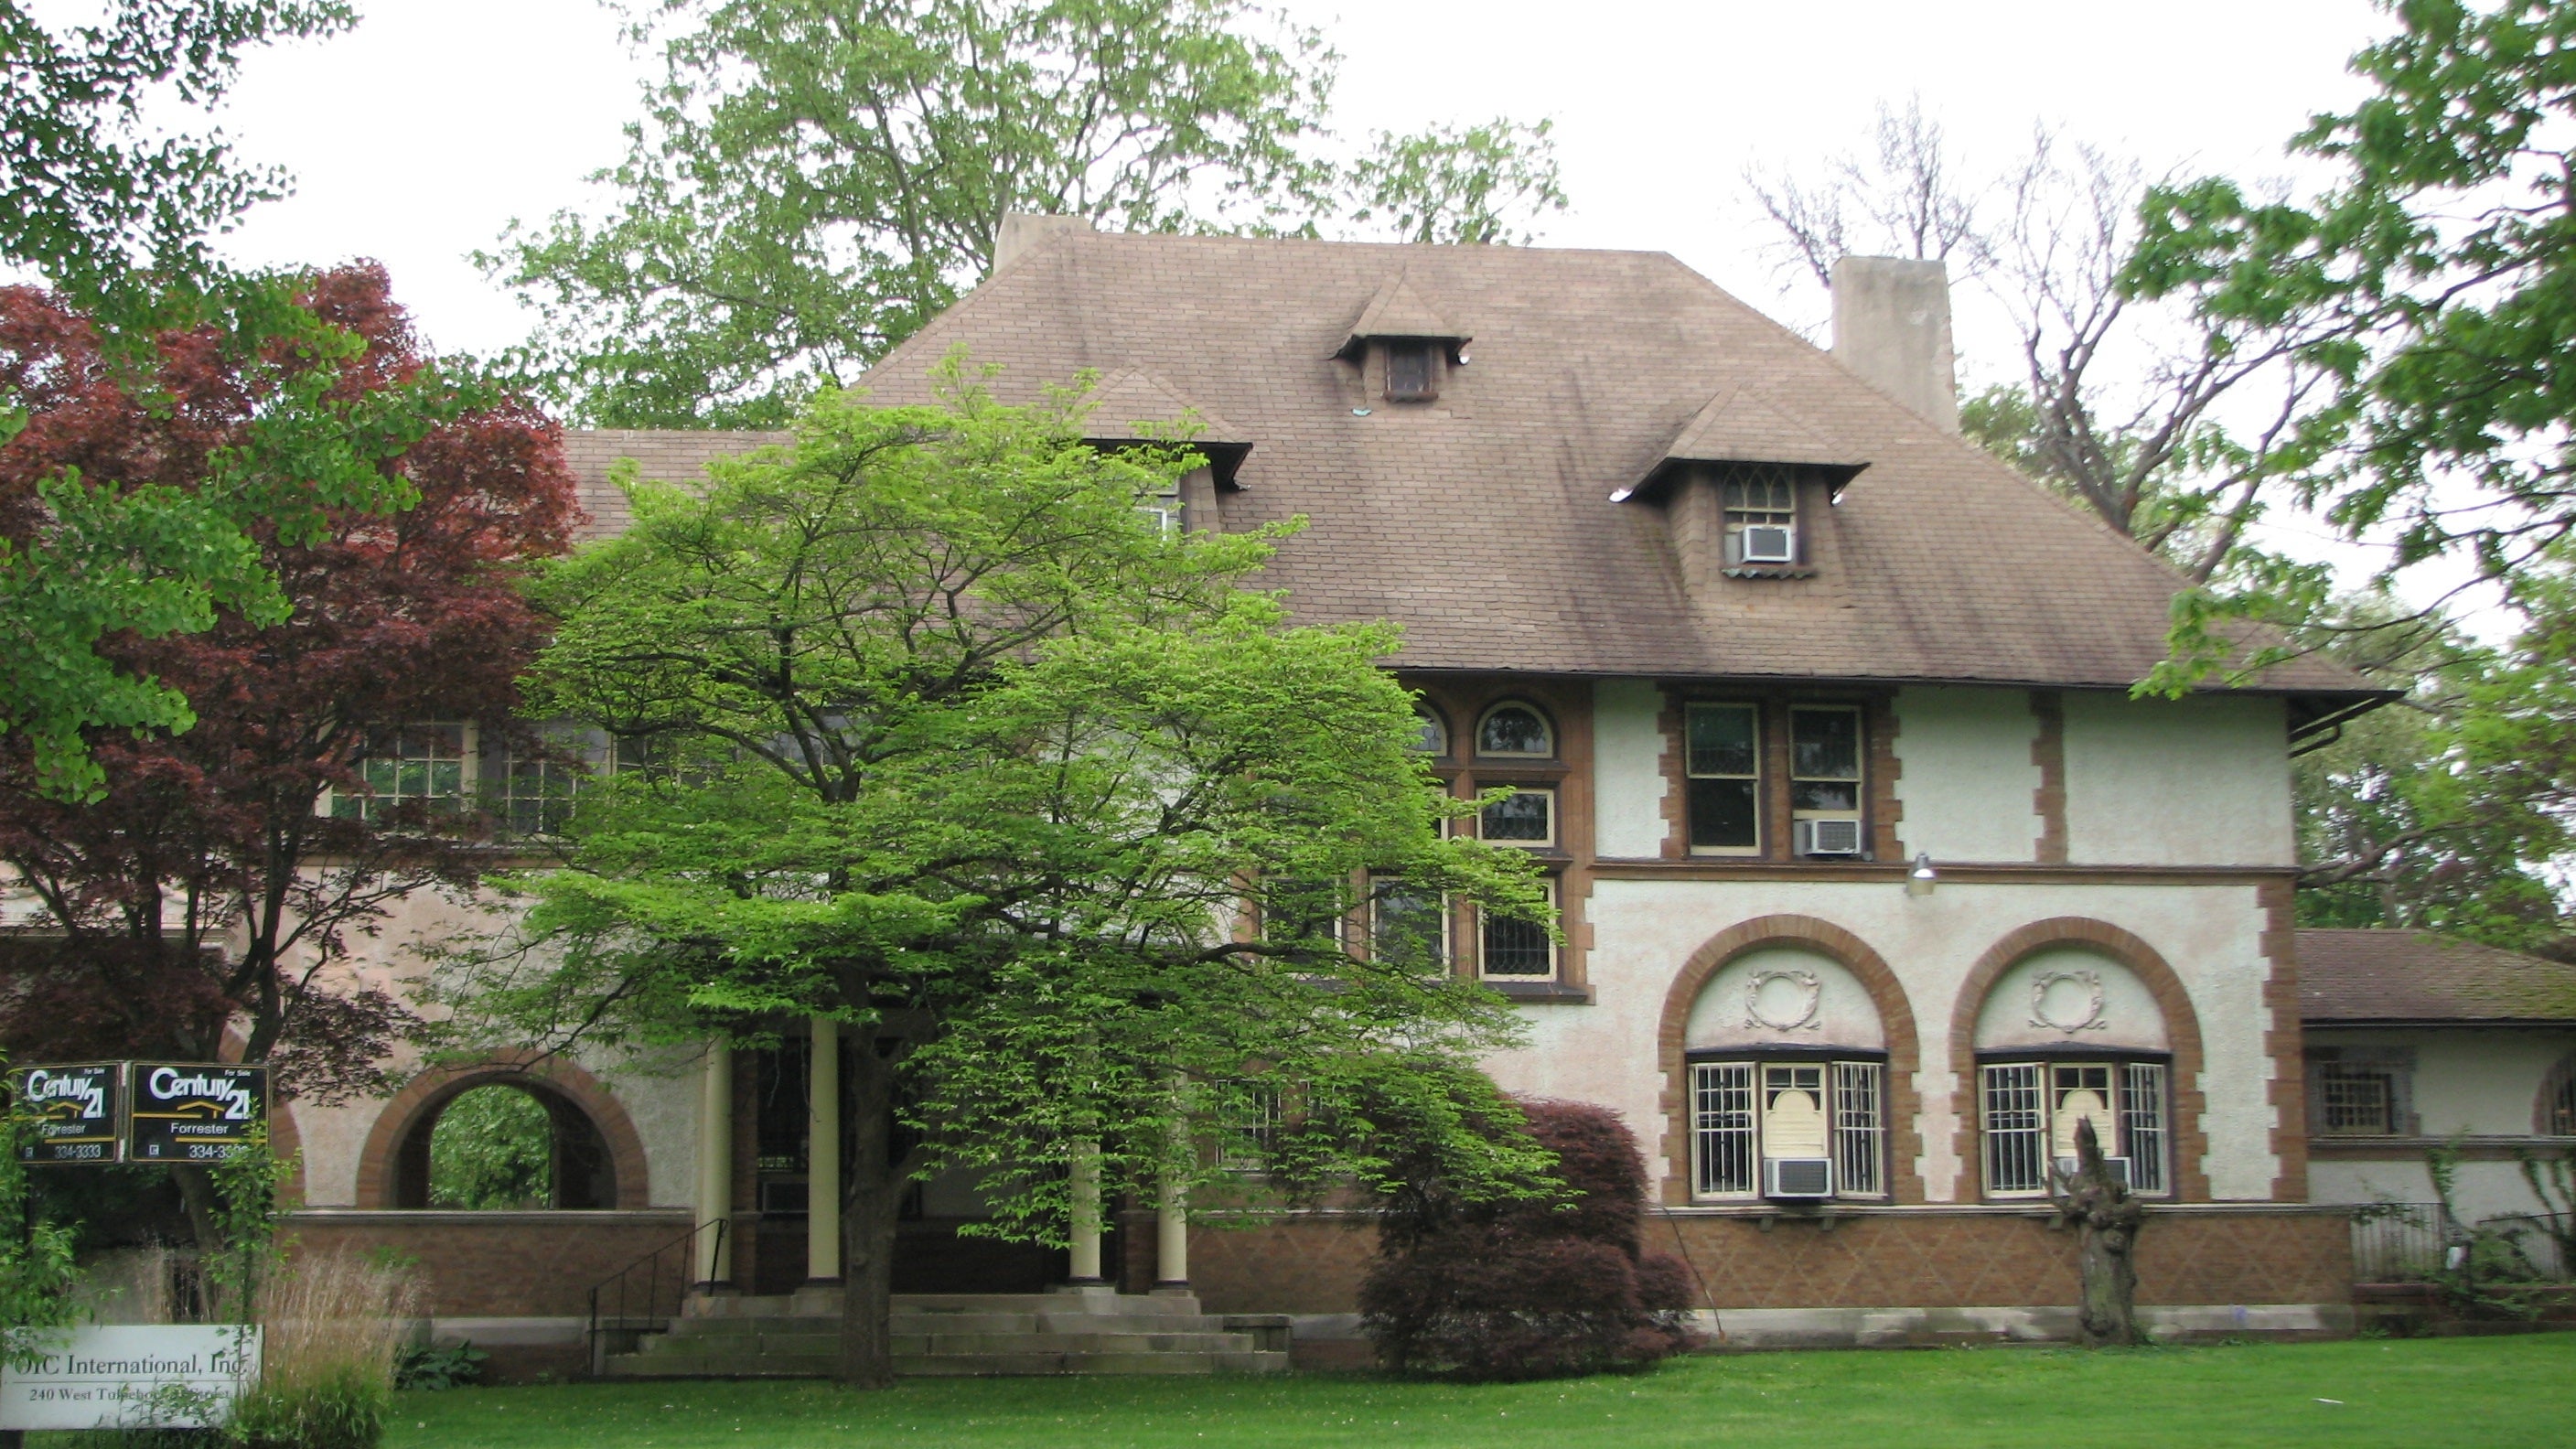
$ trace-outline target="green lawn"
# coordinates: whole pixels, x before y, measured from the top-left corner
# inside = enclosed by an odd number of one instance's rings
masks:
[[[1360,1375],[1308,1375],[1271,1379],[912,1380],[885,1394],[847,1394],[811,1383],[585,1384],[402,1395],[386,1449],[572,1449],[919,1445],[947,1449],[1114,1449],[1118,1446],[1538,1446],[1690,1446],[2032,1449],[2114,1446],[2477,1446],[2482,1449],[2576,1444],[2576,1334],[2497,1338],[2163,1349],[2108,1353],[2016,1348],[1767,1354],[1683,1360],[1646,1375],[1518,1385],[1462,1386],[1401,1382]]]

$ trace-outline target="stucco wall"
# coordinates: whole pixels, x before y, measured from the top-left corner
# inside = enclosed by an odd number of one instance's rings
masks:
[[[2026,922],[2070,915],[2104,920],[2142,938],[2170,964],[2192,1000],[2204,1044],[2204,1070],[2199,1083],[2175,1082],[2177,1097],[2195,1085],[2206,1094],[2204,1169],[2215,1200],[2267,1200],[2279,1164],[2269,1139],[2275,1116],[2267,1094],[2274,1067],[2263,1042],[2269,1019],[2262,994],[2269,967],[2258,946],[2264,920],[2254,885],[1941,884],[1930,897],[1909,897],[1896,882],[1608,880],[1596,882],[1591,902],[1593,1006],[1526,1007],[1531,1043],[1490,1063],[1497,1078],[1510,1089],[1597,1102],[1622,1112],[1660,1176],[1665,1155],[1657,1033],[1666,996],[1676,974],[1703,943],[1742,920],[1793,912],[1830,922],[1858,936],[1887,960],[1910,1000],[1922,1062],[1914,1084],[1923,1101],[1923,1155],[1914,1162],[1932,1202],[1976,1198],[1975,1170],[1954,1152],[1953,1075],[1973,1065],[1949,1060],[1951,1014],[1966,978],[1985,950]]]
[[[2296,862],[2284,706],[2278,699],[2233,698],[2139,701],[2108,692],[2068,692],[2063,699],[2069,860],[2081,864],[2274,865]]]
[[[689,1203],[692,1195],[697,1087],[695,1063],[680,1056],[604,1057],[581,1053],[574,1061],[604,1082],[626,1112],[644,1146],[650,1204],[620,1204],[636,1208]],[[426,951],[462,945],[497,928],[499,918],[477,907],[425,891],[394,905],[379,935],[353,938],[351,967],[365,980],[406,999],[431,961]],[[299,1104],[292,1108],[304,1158],[305,1202],[317,1208],[355,1205],[360,1162],[367,1141],[387,1106],[385,1099],[362,1097],[334,1106]],[[408,1073],[418,1066],[417,1054],[406,1048],[392,1062],[398,1073]]]
[[[2471,1222],[2500,1214],[2544,1211],[2510,1155],[2517,1145],[2564,1151],[2564,1140],[2542,1144],[2533,1140],[2537,1099],[2545,1078],[2576,1049],[2576,1031],[2467,1028],[2320,1029],[2307,1034],[2308,1047],[2395,1047],[2412,1051],[2411,1092],[2420,1135],[2377,1143],[2362,1138],[2315,1138],[2310,1191],[2317,1202],[2358,1203],[2381,1201],[2424,1203],[2435,1200],[2425,1155],[2432,1143],[2451,1142],[2462,1155],[2454,1199],[2457,1214]]]
[[[1907,851],[1929,853],[1936,861],[2021,862],[2033,861],[2040,824],[2032,803],[2042,778],[2030,751],[2037,725],[2026,691],[1956,687],[1909,687],[1899,692],[1894,705],[1900,726],[1893,745],[1902,768],[1894,790],[1903,807],[1901,834]]]
[[[1651,682],[1639,680],[1605,680],[1594,685],[1595,853],[1605,857],[1652,858],[1661,855],[1667,831],[1662,803],[1668,786],[1662,772],[1663,738],[1660,729],[1662,694]]]

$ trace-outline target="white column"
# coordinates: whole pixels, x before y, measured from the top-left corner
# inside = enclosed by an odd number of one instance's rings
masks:
[[[1155,1288],[1160,1289],[1187,1288],[1189,1279],[1187,1223],[1185,1188],[1178,1181],[1166,1181],[1161,1186],[1157,1214],[1157,1265]]]
[[[732,1251],[730,1222],[720,1238],[708,1225],[730,1219],[732,1210],[732,1068],[729,1042],[717,1038],[707,1045],[698,1120],[695,1218],[701,1232],[697,1242],[696,1282],[704,1288],[729,1283]]]
[[[827,1018],[814,1018],[811,1023],[809,1079],[808,1200],[808,1283],[838,1283],[841,1278],[841,1099],[837,1023]]]
[[[1078,1141],[1072,1146],[1069,1220],[1070,1280],[1075,1286],[1096,1286],[1102,1283],[1101,1233],[1102,1229],[1098,1150],[1097,1142]]]

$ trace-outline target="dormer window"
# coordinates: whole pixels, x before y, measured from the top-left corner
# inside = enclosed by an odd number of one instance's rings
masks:
[[[1798,558],[1795,480],[1790,469],[1776,466],[1737,466],[1726,471],[1722,484],[1724,558],[1728,568],[1793,565]]]
[[[1437,396],[1438,368],[1434,350],[1439,344],[1428,340],[1400,339],[1386,343],[1386,397],[1392,403],[1414,403],[1434,401]]]

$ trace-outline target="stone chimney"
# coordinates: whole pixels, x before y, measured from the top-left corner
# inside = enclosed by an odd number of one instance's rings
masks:
[[[1831,281],[1833,304],[1832,355],[1855,373],[1944,430],[1959,432],[1952,325],[1945,265],[1939,261],[1845,255],[1834,264]]]
[[[1019,213],[1008,213],[1003,218],[995,243],[991,267],[986,275],[1000,270],[1021,254],[1050,236],[1067,231],[1091,232],[1096,228],[1088,217]]]

